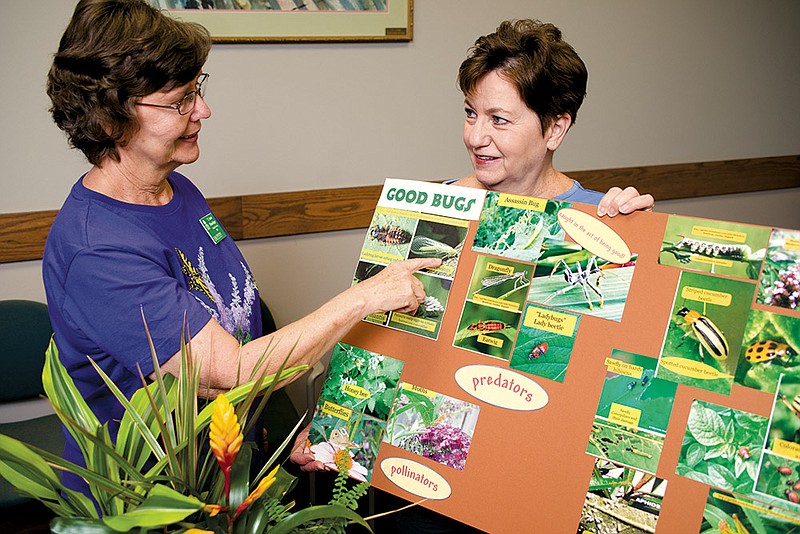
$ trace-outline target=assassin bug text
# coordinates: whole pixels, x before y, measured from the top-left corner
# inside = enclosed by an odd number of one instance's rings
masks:
[[[707,350],[716,360],[727,360],[729,353],[729,345],[724,335],[718,327],[707,317],[694,310],[684,307],[678,311],[678,315],[682,317],[686,325],[690,326],[691,330],[699,342],[699,349],[701,360],[704,360],[703,349]]]

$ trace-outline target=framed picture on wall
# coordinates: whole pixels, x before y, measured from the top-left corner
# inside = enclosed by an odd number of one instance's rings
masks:
[[[177,19],[200,23],[209,30],[215,43],[237,43],[338,42],[388,42],[411,41],[413,33],[413,0],[148,0],[152,6],[164,10]]]

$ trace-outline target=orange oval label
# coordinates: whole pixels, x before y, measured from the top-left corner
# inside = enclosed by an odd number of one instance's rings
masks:
[[[619,264],[629,262],[632,256],[630,249],[620,236],[603,222],[588,214],[571,208],[566,208],[558,211],[558,219],[561,226],[570,237],[578,244],[596,256],[612,263]]]
[[[476,364],[460,368],[455,374],[455,379],[458,385],[473,397],[498,407],[523,411],[536,410],[545,406],[549,399],[546,391],[530,378],[504,368],[486,365]]]
[[[402,489],[417,496],[434,500],[440,500],[448,498],[452,491],[448,482],[434,470],[417,462],[402,458],[393,457],[384,459],[380,464],[381,470],[388,479]]]

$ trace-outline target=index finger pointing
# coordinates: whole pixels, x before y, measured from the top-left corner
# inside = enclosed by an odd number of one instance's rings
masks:
[[[405,260],[405,265],[411,272],[415,272],[424,269],[429,268],[433,268],[437,267],[441,265],[441,259],[437,258],[412,258],[414,259]]]

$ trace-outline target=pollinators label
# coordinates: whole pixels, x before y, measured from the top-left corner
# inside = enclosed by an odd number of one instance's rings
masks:
[[[325,401],[323,405],[321,410],[323,414],[332,416],[341,419],[345,421],[349,421],[352,414],[352,410],[327,401]]]
[[[796,251],[800,251],[800,239],[787,238],[785,241],[784,246],[785,249],[788,250]]]
[[[642,378],[643,367],[620,360],[611,358],[606,358],[605,362],[604,362],[609,372],[615,373],[637,379]]]
[[[774,439],[773,452],[778,455],[798,461],[800,461],[800,444],[776,438]]]
[[[354,384],[343,384],[341,390],[346,394],[352,397],[359,399],[367,399],[371,396],[368,390]]]
[[[725,240],[737,243],[744,243],[747,238],[747,234],[743,232],[734,231],[702,226],[693,226],[691,233],[692,235],[700,237]]]
[[[641,415],[641,410],[616,403],[612,403],[608,417],[610,421],[616,423],[630,427],[636,428],[639,426],[639,422]]]
[[[513,195],[509,194],[501,193],[498,198],[498,205],[500,206],[531,210],[540,212],[544,211],[547,203],[546,199],[537,198]]]
[[[420,497],[435,500],[445,499],[450,496],[452,490],[446,479],[428,467],[413,461],[401,458],[385,458],[380,465],[381,470],[388,479],[396,485],[406,491]]]
[[[523,322],[524,326],[567,336],[573,337],[577,322],[577,316],[570,315],[549,310],[540,309],[529,307],[526,312]]]
[[[729,307],[732,301],[732,297],[730,293],[689,286],[684,286],[681,291],[681,295],[684,299],[722,306]]]

